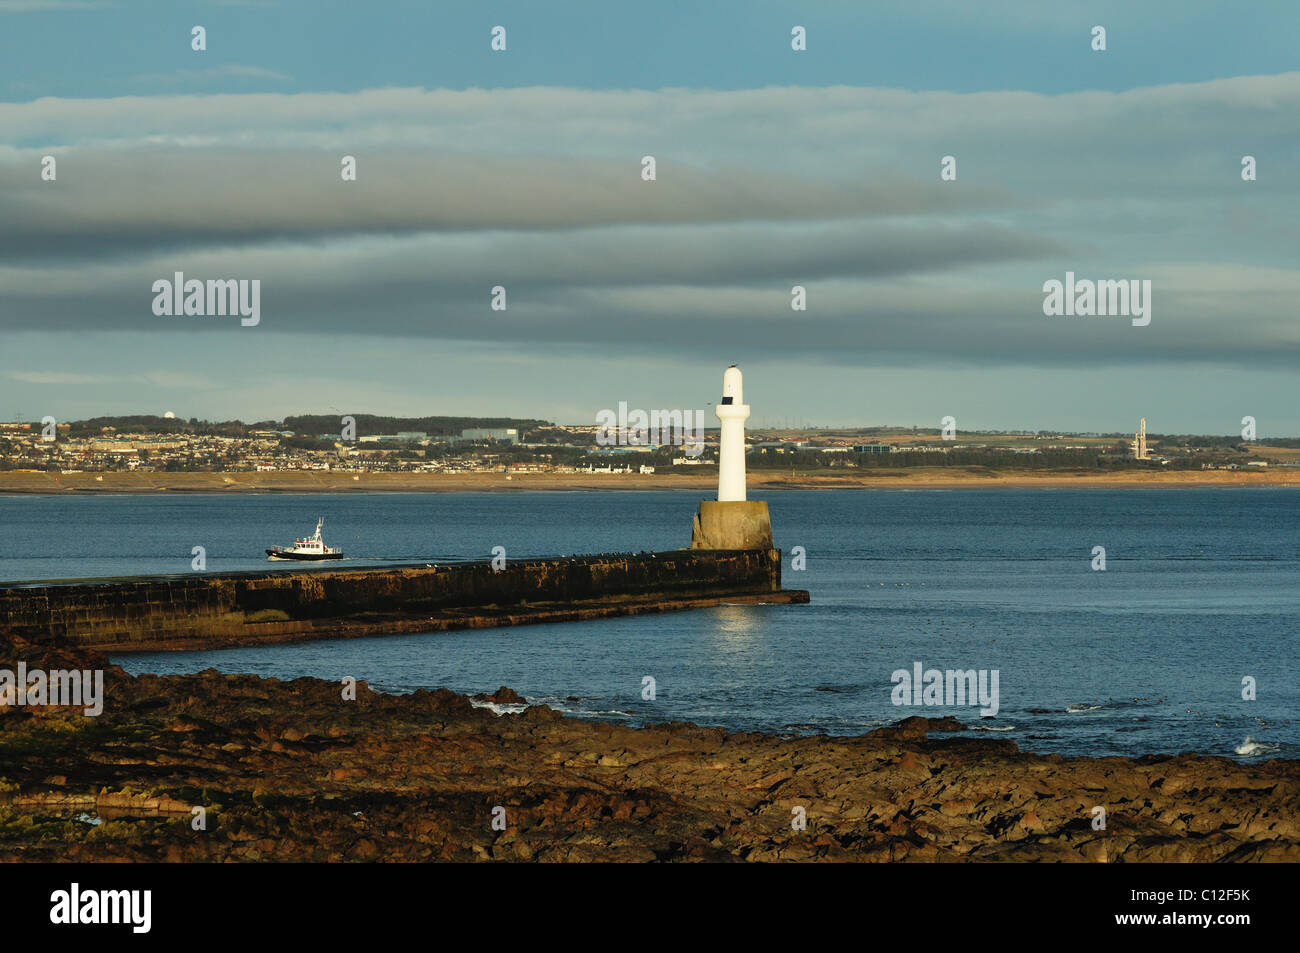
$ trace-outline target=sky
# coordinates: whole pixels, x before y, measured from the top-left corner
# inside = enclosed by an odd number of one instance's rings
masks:
[[[923,0],[668,3],[206,2],[0,0],[0,420],[152,413],[253,421],[301,413],[516,416],[590,425],[601,408],[704,408],[717,400],[724,367],[742,366],[752,425],[935,426],[951,415],[960,428],[1129,432],[1144,415],[1151,433],[1237,433],[1249,414],[1263,437],[1300,435],[1295,373],[1300,355],[1300,6],[1292,2],[1070,2]],[[260,320],[154,314],[154,282],[174,276],[260,281]],[[1151,281],[1151,319],[1044,315],[1044,282],[1077,279]],[[340,175],[344,155],[356,158],[355,182]],[[496,25],[505,27],[506,50],[490,49]],[[805,288],[806,310],[791,309],[793,287]],[[806,50],[791,49],[793,27],[806,30]],[[206,30],[206,50],[192,49],[193,26]],[[506,310],[490,307],[495,286],[505,287]],[[1106,50],[1094,51],[1094,26],[1106,28]],[[940,177],[945,155],[955,159],[956,179]],[[643,156],[655,157],[655,180],[643,179]],[[1254,157],[1255,180],[1243,180],[1243,156]]]

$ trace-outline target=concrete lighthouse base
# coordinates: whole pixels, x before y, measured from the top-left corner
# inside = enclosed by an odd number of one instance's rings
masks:
[[[730,501],[702,500],[700,510],[694,519],[690,549],[729,550],[769,550],[773,548],[771,526],[768,505],[766,501]]]

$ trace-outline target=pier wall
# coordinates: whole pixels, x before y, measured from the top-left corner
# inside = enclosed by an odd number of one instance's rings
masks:
[[[0,627],[32,639],[65,637],[80,645],[118,651],[227,646],[261,642],[557,621],[667,610],[736,601],[807,602],[807,593],[781,591],[779,550],[683,551],[511,561],[498,572],[488,562],[371,569],[339,569],[320,566],[291,570],[135,578],[113,581],[0,587]]]

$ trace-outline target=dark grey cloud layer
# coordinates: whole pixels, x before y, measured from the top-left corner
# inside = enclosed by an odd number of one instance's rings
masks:
[[[8,258],[108,259],[147,250],[254,244],[288,238],[332,239],[353,235],[467,231],[570,230],[610,225],[810,222],[912,215],[951,215],[1016,206],[1013,194],[997,185],[947,191],[894,173],[877,181],[825,183],[750,168],[704,171],[665,157],[659,180],[642,181],[638,156],[623,162],[425,155],[360,155],[357,181],[342,181],[340,156],[320,152],[207,154],[170,149],[161,151],[75,151],[58,160],[59,181],[33,188],[32,165],[0,165],[0,254]]]
[[[0,104],[0,234],[0,327],[11,330],[154,330],[173,333],[344,334],[615,348],[725,348],[741,334],[748,349],[875,364],[939,359],[966,363],[1211,362],[1281,367],[1297,358],[1295,222],[1300,214],[1300,156],[1293,119],[1300,106],[1300,73],[1108,94],[952,94],[845,88],[591,93],[573,90],[377,90],[354,94],[191,96]],[[1133,329],[1125,318],[1049,318],[1042,315],[1042,283],[1069,270],[1085,278],[1151,279],[1156,290],[1151,327]],[[151,285],[178,270],[197,278],[256,278],[262,282],[262,324],[251,331],[226,318],[155,318]],[[1246,184],[1239,175],[1242,154],[1258,155],[1260,179]],[[808,290],[808,312],[790,311],[790,289],[797,283]],[[40,156],[58,158],[58,181],[39,180]],[[940,158],[957,156],[958,181],[939,181]],[[505,285],[510,309],[490,311],[490,288]],[[341,156],[357,156],[358,181],[341,181]],[[657,182],[641,180],[641,155],[656,155]]]

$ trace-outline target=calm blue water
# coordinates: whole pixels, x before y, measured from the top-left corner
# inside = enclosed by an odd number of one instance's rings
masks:
[[[811,590],[809,606],[739,606],[614,620],[205,652],[121,656],[115,660],[132,672],[187,672],[208,668],[281,677],[356,677],[389,692],[441,686],[474,693],[504,685],[570,712],[632,722],[681,720],[763,731],[858,733],[910,714],[953,715],[1034,751],[1084,754],[1206,752],[1246,757],[1300,754],[1297,621],[1300,604],[1300,491],[1292,489],[1101,491],[995,489],[939,491],[788,491],[769,495],[778,545],[786,551],[785,585]],[[317,514],[326,516],[325,539],[359,558],[346,563],[482,557],[499,544],[512,556],[677,548],[687,543],[699,492],[522,493],[226,496],[0,497],[0,580],[189,572],[192,546],[206,546],[209,570],[267,569],[261,550],[311,531]],[[920,661],[926,668],[999,670],[999,713],[983,720],[975,707],[901,707],[891,703],[891,673]],[[789,550],[798,544],[807,550],[807,571],[789,572]],[[1240,680],[1248,674],[1258,683],[1258,700],[1242,701]],[[1091,570],[1093,546],[1106,547],[1106,571]],[[642,700],[643,676],[656,679],[656,700]],[[1258,754],[1234,754],[1248,737],[1259,743]]]

